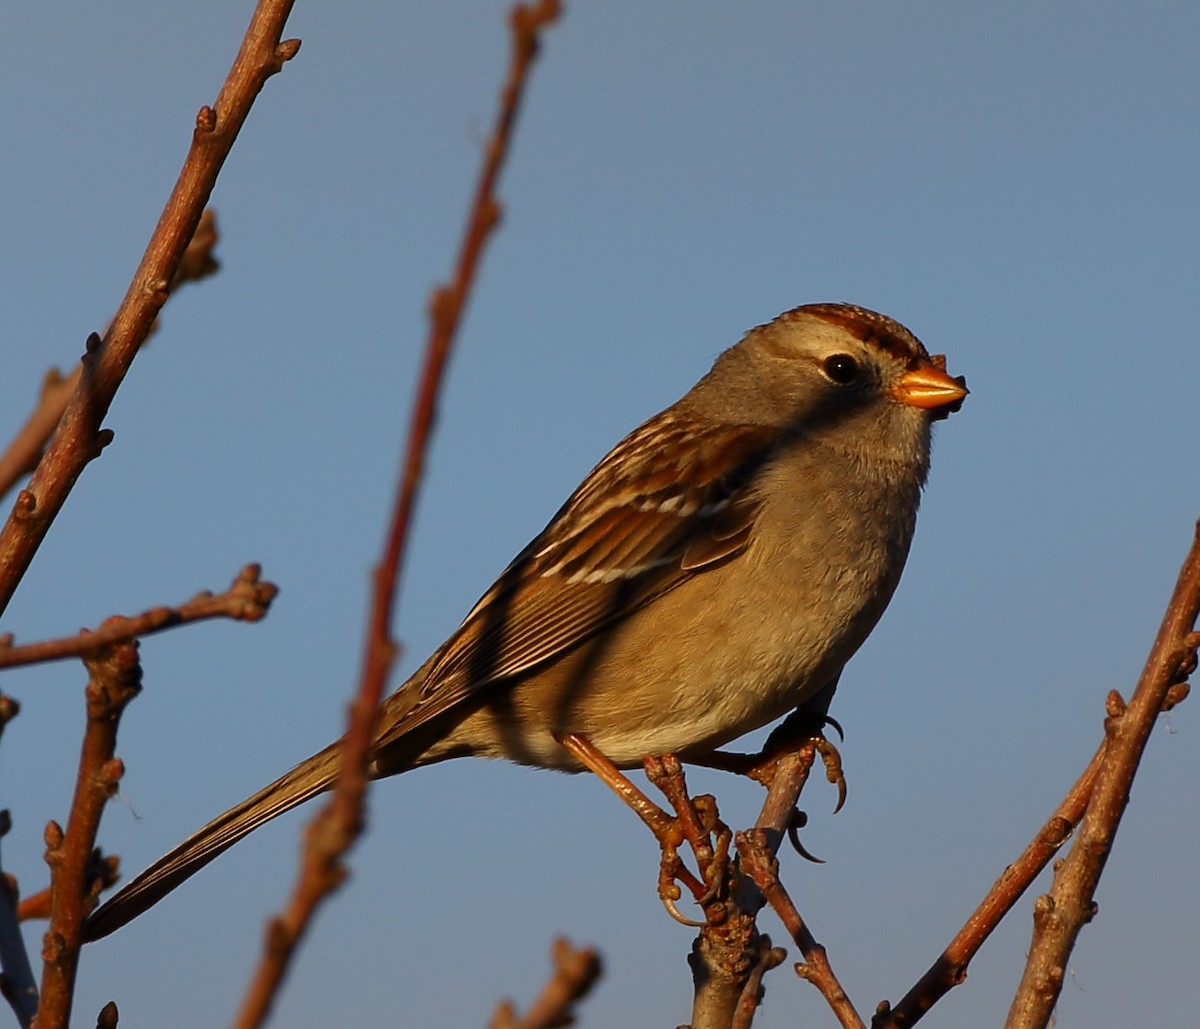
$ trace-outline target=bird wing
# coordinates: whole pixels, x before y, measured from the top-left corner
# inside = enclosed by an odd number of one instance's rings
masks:
[[[760,426],[701,427],[668,411],[635,430],[603,459],[539,535],[517,556],[424,669],[394,695],[392,710],[376,746],[380,748],[483,689],[507,681],[556,658],[700,572],[741,553],[750,541],[759,501],[753,487],[754,476],[770,455],[774,435]]]

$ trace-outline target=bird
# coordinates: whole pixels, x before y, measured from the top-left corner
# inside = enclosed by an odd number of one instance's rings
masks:
[[[958,410],[969,391],[908,329],[885,315],[844,302],[800,305],[745,333],[684,396],[633,430],[596,465],[544,528],[514,559],[446,641],[381,704],[367,772],[375,780],[459,756],[502,757],[525,765],[579,772],[581,764],[560,742],[566,734],[581,736],[619,768],[637,767],[646,755],[670,753],[695,760],[807,703],[832,695],[844,666],[876,624],[893,595],[906,561],[929,465],[932,423]],[[84,927],[87,940],[102,938],[138,916],[254,829],[335,785],[341,750],[338,740],[198,830],[95,910]]]

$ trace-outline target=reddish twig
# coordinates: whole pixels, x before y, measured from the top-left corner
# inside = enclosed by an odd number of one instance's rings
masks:
[[[114,855],[106,856],[101,848],[93,848],[86,874],[88,893],[98,896],[116,884],[120,877],[120,858]],[[49,919],[51,910],[52,894],[51,888],[47,887],[31,895],[21,898],[17,910],[18,920],[22,922]]]
[[[518,1017],[511,1003],[506,1001],[499,1005],[489,1025],[489,1029],[553,1029],[574,1024],[574,1008],[590,991],[602,973],[602,963],[598,954],[590,948],[575,949],[566,939],[558,938],[552,948],[553,974],[538,998],[523,1017]]]
[[[85,467],[113,437],[100,426],[119,387],[168,295],[219,173],[260,89],[300,48],[297,40],[280,41],[281,31],[294,0],[259,0],[238,54],[213,107],[202,107],[197,116],[192,142],[178,178],[129,287],[103,339],[93,334],[88,340],[77,386],[27,487],[19,492],[12,512],[0,533],[0,614],[5,609],[45,535]]]
[[[77,364],[72,372],[65,377],[58,368],[50,368],[44,376],[34,410],[0,457],[0,497],[6,496],[19,480],[34,470],[42,456],[47,442],[53,434],[79,381],[82,366]]]
[[[20,899],[17,908],[18,922],[48,919],[50,914],[51,906],[51,891],[48,886],[31,895]],[[115,884],[116,878],[112,881],[109,885]]]
[[[136,640],[101,649],[84,659],[90,675],[86,690],[87,718],[76,786],[65,833],[55,821],[46,827],[46,860],[51,870],[51,921],[44,937],[41,999],[34,1025],[39,1029],[66,1029],[69,1021],[83,926],[99,894],[99,885],[89,871],[94,864],[94,843],[104,805],[117,788],[124,769],[115,752],[117,728],[123,708],[141,689],[141,673]]]
[[[274,584],[260,580],[261,567],[255,563],[244,567],[226,591],[217,595],[205,591],[177,607],[158,606],[133,617],[114,616],[106,620],[102,628],[82,631],[74,636],[15,646],[11,636],[0,637],[0,668],[78,657],[101,646],[148,635],[183,624],[216,618],[254,622],[263,618],[279,589]]]
[[[500,209],[494,190],[505,159],[531,64],[537,54],[540,30],[558,16],[556,0],[540,0],[537,4],[516,6],[511,15],[513,49],[508,78],[503,89],[497,123],[487,145],[484,162],[452,283],[435,291],[430,306],[431,327],[391,523],[379,563],[374,570],[372,600],[359,689],[352,703],[342,751],[342,770],[330,801],[322,808],[307,829],[302,871],[286,910],[269,924],[265,950],[235,1024],[241,1027],[260,1026],[266,1018],[295,948],[319,903],[345,879],[342,858],[361,831],[367,760],[374,737],[377,710],[398,648],[391,636],[396,588],[447,360],[487,239],[497,225]]]
[[[755,831],[739,835],[737,863],[729,860],[730,831],[722,822],[713,796],[689,796],[682,766],[675,755],[649,756],[643,762],[648,779],[669,799],[676,816],[670,817],[622,774],[595,746],[579,734],[565,734],[559,743],[618,794],[652,831],[662,850],[659,895],[670,914],[682,923],[701,927],[690,958],[695,990],[690,1029],[723,1029],[749,1025],[762,994],[762,976],[785,957],[757,930],[756,917],[766,901],[755,881],[771,881],[781,915],[790,928],[802,924],[774,875],[774,857],[783,839],[796,824],[796,803],[818,753],[823,758],[830,781],[839,785],[839,798],[845,794],[838,753],[819,733],[820,720],[805,712],[797,712],[773,733],[762,755],[717,754],[704,757],[703,763],[749,774],[769,787]],[[809,935],[801,943],[808,963],[796,970],[817,985],[845,1025],[862,1029],[819,946]],[[680,893],[678,882],[687,887],[704,911],[704,922],[689,921],[674,907]],[[685,868],[677,850],[686,840],[696,857],[698,875]]]
[[[1127,707],[1114,692],[1109,695],[1106,752],[1075,843],[1056,871],[1051,889],[1035,906],[1033,939],[1023,975],[1008,1016],[1005,1029],[1032,1029],[1048,1025],[1062,986],[1067,959],[1084,924],[1094,916],[1094,893],[1113,843],[1142,754],[1160,711],[1179,697],[1178,683],[1195,668],[1200,634],[1193,632],[1200,609],[1200,522],[1140,678]]]
[[[736,844],[741,868],[747,873],[784,924],[805,960],[795,966],[797,974],[813,984],[823,996],[844,1029],[864,1029],[864,1025],[832,970],[824,947],[814,938],[778,877],[778,863],[770,847],[769,838],[765,830],[737,833]]]
[[[22,477],[34,470],[68,403],[79,382],[82,365],[77,365],[67,377],[54,367],[45,374],[36,408],[0,457],[0,497],[6,495]],[[214,273],[220,267],[212,252],[218,239],[214,212],[210,209],[204,211],[195,232],[189,241],[171,288],[172,293],[183,283],[200,280]]]
[[[965,981],[968,965],[987,938],[1067,840],[1082,817],[1092,793],[1105,750],[1103,741],[1086,768],[1051,816],[1017,859],[1005,869],[977,908],[940,956],[894,1008],[882,1002],[872,1020],[872,1029],[909,1029],[949,990]]]

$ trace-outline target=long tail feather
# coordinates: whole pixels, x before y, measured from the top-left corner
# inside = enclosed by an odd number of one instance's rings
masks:
[[[199,870],[258,827],[331,787],[339,773],[341,744],[340,740],[309,758],[272,783],[211,821],[132,880],[92,914],[85,927],[85,941],[97,940],[115,931],[152,906]]]

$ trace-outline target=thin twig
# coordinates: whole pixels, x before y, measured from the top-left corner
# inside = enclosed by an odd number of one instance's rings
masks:
[[[1067,857],[1058,865],[1050,892],[1039,899],[1035,908],[1033,940],[1022,978],[1006,1021],[1006,1029],[1040,1029],[1049,1023],[1062,986],[1067,961],[1081,929],[1095,914],[1094,895],[1130,794],[1133,779],[1154,724],[1181,679],[1194,669],[1200,634],[1193,632],[1200,609],[1200,522],[1196,526],[1191,546],[1142,673],[1127,708],[1115,693],[1109,694],[1106,753],[1077,837]]]
[[[87,890],[89,894],[98,896],[116,884],[120,877],[120,858],[114,855],[106,855],[101,848],[95,847],[90,855],[86,874]],[[49,886],[31,895],[21,898],[17,910],[18,920],[22,922],[49,918],[51,912],[52,892]]]
[[[38,1006],[38,992],[27,950],[18,923],[19,892],[16,881],[12,876],[0,870],[0,973],[0,992],[13,1010],[20,1027],[29,1026]],[[19,714],[20,706],[14,699],[0,694],[0,735],[8,723]],[[10,812],[0,809],[0,839],[7,834],[11,826]]]
[[[976,909],[940,956],[894,1008],[882,1002],[872,1020],[872,1029],[909,1029],[949,990],[965,981],[967,967],[984,942],[1071,835],[1085,811],[1097,778],[1105,748],[1103,741],[1086,768],[1049,819],[1016,860],[1005,869]]]
[[[763,978],[768,971],[781,965],[786,958],[786,951],[782,948],[774,947],[766,933],[759,936],[759,958],[755,963],[749,975],[730,1025],[730,1029],[750,1029],[764,994]]]
[[[46,860],[51,870],[51,921],[44,937],[41,1000],[34,1026],[38,1029],[66,1029],[69,1023],[84,922],[94,905],[100,888],[88,871],[94,862],[94,843],[105,803],[116,790],[124,770],[121,761],[114,756],[118,723],[123,709],[141,690],[141,669],[135,640],[97,650],[84,660],[90,675],[86,690],[87,719],[75,791],[65,833],[53,820],[46,826]]]
[[[864,1029],[864,1025],[830,966],[825,948],[814,938],[778,877],[778,863],[770,848],[767,833],[763,830],[737,833],[736,844],[741,868],[748,873],[787,929],[800,950],[805,962],[796,966],[796,972],[819,990],[844,1029]]]
[[[302,872],[284,913],[270,921],[263,955],[234,1025],[247,1029],[264,1023],[293,953],[319,903],[345,879],[342,858],[362,829],[367,760],[374,737],[378,706],[398,648],[391,636],[396,588],[447,360],[486,242],[497,224],[500,210],[494,190],[507,153],[529,70],[537,53],[540,30],[558,16],[558,4],[552,0],[543,0],[533,5],[515,7],[511,16],[513,50],[508,79],[503,89],[497,123],[486,149],[484,163],[452,283],[435,291],[430,306],[431,328],[394,509],[383,552],[373,574],[373,593],[358,693],[352,703],[342,751],[342,769],[332,797],[307,827]]]
[[[19,926],[19,893],[16,881],[9,873],[0,872],[0,968],[4,969],[0,977],[0,992],[12,1009],[20,1026],[28,1027],[38,1008],[38,992],[31,964]],[[0,832],[7,833],[11,823],[8,810],[0,811]]]
[[[575,1024],[574,1008],[590,991],[602,973],[602,962],[597,952],[590,948],[575,949],[564,937],[555,941],[551,951],[553,971],[541,994],[523,1017],[518,1017],[510,1001],[502,1002],[496,1009],[488,1029],[556,1029]]]
[[[93,334],[88,340],[78,384],[28,485],[18,493],[13,510],[0,533],[0,614],[5,609],[46,534],[84,468],[111,441],[112,433],[100,427],[115,395],[165,301],[221,169],[260,89],[299,50],[299,40],[280,41],[282,28],[294,0],[259,0],[238,54],[213,107],[202,107],[197,116],[192,142],[178,178],[127,291],[103,339]]]
[[[0,457],[0,497],[5,496],[21,478],[35,469],[79,381],[83,365],[77,364],[69,375],[65,376],[55,367],[45,374],[36,407]],[[205,209],[195,232],[189,241],[171,287],[171,295],[183,283],[199,280],[215,273],[220,267],[212,252],[219,238],[213,210]],[[156,320],[146,338],[151,336],[157,324]]]
[[[206,591],[175,607],[159,606],[132,617],[115,616],[106,620],[100,629],[83,630],[74,636],[20,645],[13,644],[11,636],[0,637],[0,668],[78,657],[104,645],[153,634],[179,625],[216,618],[253,622],[262,620],[278,591],[278,586],[260,580],[261,567],[255,563],[244,567],[225,592],[215,595]]]

